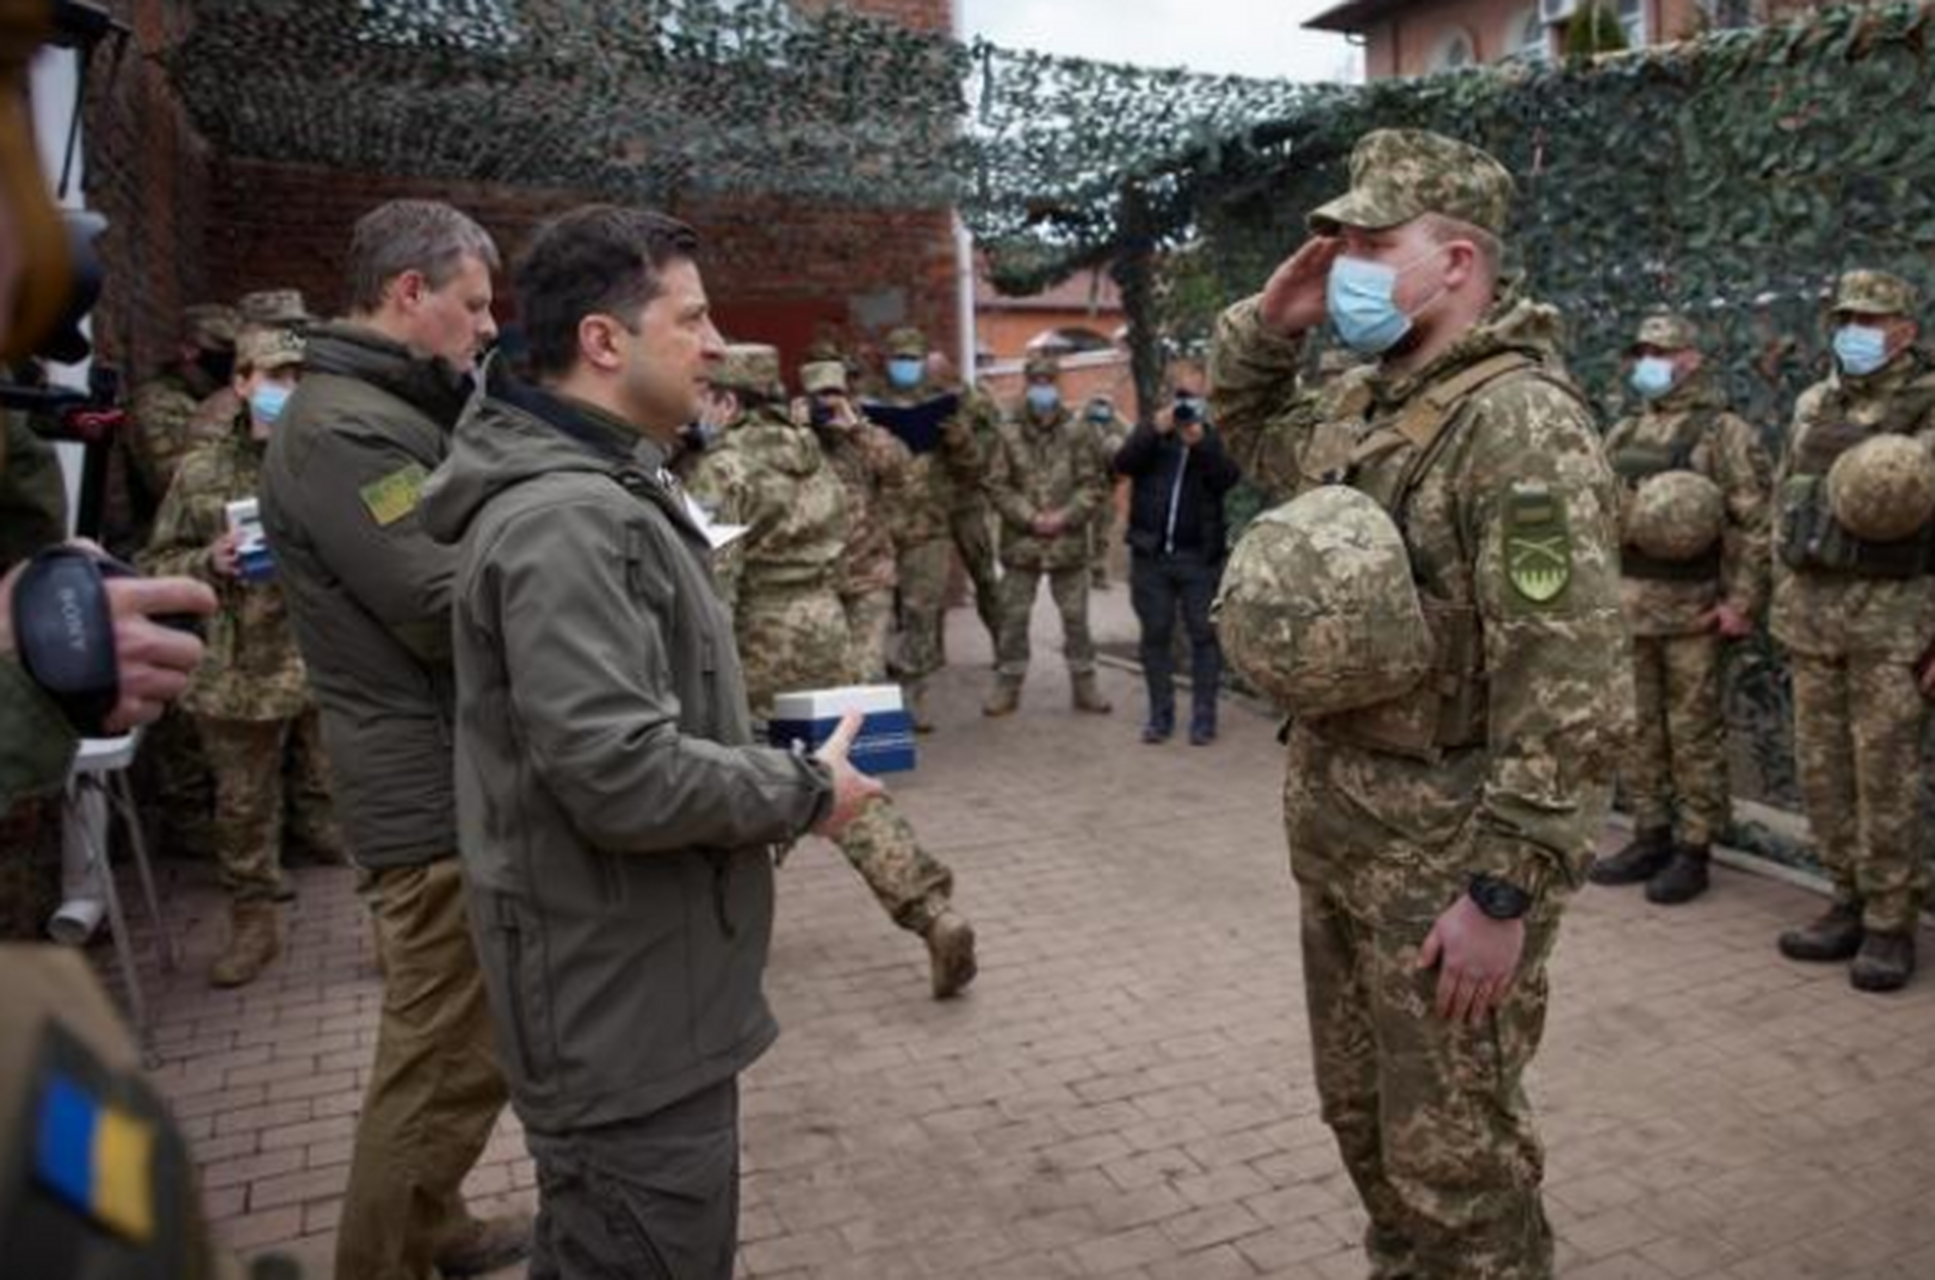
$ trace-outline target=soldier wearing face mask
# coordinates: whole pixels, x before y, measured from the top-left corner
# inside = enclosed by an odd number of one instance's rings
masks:
[[[1302,493],[1254,521],[1229,558],[1215,612],[1230,664],[1291,711],[1283,800],[1292,871],[1299,888],[1304,980],[1321,1110],[1370,1219],[1364,1243],[1373,1274],[1455,1280],[1545,1280],[1553,1275],[1553,1237],[1541,1203],[1542,1152],[1521,1082],[1543,1036],[1548,959],[1568,899],[1582,881],[1609,806],[1613,766],[1631,717],[1631,660],[1618,598],[1617,490],[1590,411],[1556,357],[1554,313],[1517,296],[1501,265],[1514,181],[1497,159],[1462,142],[1419,130],[1375,130],[1352,151],[1350,190],[1309,215],[1313,236],[1279,266],[1261,291],[1219,318],[1210,367],[1212,415],[1240,458],[1272,430]],[[1345,345],[1377,360],[1358,394],[1315,421],[1299,374],[1306,340],[1327,319]]]
[[[1003,522],[999,544],[1002,562],[1001,639],[997,651],[997,683],[982,709],[987,716],[1005,716],[1016,711],[1029,662],[1030,617],[1041,579],[1046,576],[1063,625],[1074,709],[1104,715],[1113,709],[1096,684],[1094,648],[1088,625],[1088,530],[1095,511],[1107,500],[1107,465],[1097,435],[1089,423],[1078,421],[1061,400],[1058,360],[1039,354],[1026,361],[1024,400],[997,434],[990,469],[990,492]]]
[[[1935,367],[1917,347],[1916,295],[1909,283],[1881,271],[1855,270],[1842,275],[1834,298],[1833,372],[1800,396],[1777,479],[1771,629],[1789,655],[1794,690],[1796,755],[1804,798],[1818,853],[1834,882],[1834,902],[1818,920],[1780,935],[1779,950],[1790,959],[1818,962],[1852,961],[1851,985],[1875,993],[1904,987],[1915,969],[1915,932],[1928,881],[1923,839],[1920,745],[1935,677],[1929,659],[1935,626]]]
[[[1606,448],[1622,486],[1621,593],[1634,641],[1637,729],[1620,774],[1635,821],[1635,837],[1623,851],[1594,865],[1589,878],[1605,886],[1645,882],[1647,899],[1658,904],[1684,904],[1708,888],[1710,845],[1729,824],[1729,796],[1721,663],[1723,643],[1749,636],[1766,597],[1768,458],[1753,428],[1729,409],[1717,382],[1706,373],[1697,328],[1682,315],[1647,316],[1631,349],[1629,383],[1642,402],[1640,410],[1612,426]]]
[[[233,371],[239,316],[232,307],[204,303],[185,309],[182,342],[175,361],[135,391],[131,404],[131,429],[128,439],[132,465],[141,488],[140,501],[150,513],[163,501],[183,455],[197,442],[194,426],[200,404],[228,387]]]

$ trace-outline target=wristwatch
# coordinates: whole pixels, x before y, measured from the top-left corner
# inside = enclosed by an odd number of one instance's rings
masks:
[[[1468,880],[1468,894],[1483,914],[1493,920],[1508,921],[1522,918],[1531,908],[1533,899],[1527,891],[1508,881],[1485,873],[1475,873]]]

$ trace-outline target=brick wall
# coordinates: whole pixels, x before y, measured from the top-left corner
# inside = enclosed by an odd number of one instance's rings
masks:
[[[209,223],[209,156],[152,56],[177,37],[187,19],[185,0],[108,0],[108,7],[135,32],[118,61],[109,48],[97,51],[90,72],[84,126],[88,204],[108,218],[110,226],[98,244],[105,271],[103,294],[93,318],[99,358],[137,377],[173,354],[182,306],[208,298],[213,285],[203,250]]]
[[[184,303],[266,287],[295,286],[324,314],[341,308],[341,260],[355,219],[385,199],[412,196],[446,199],[479,219],[513,257],[543,219],[586,198],[566,191],[446,182],[209,156],[153,63],[131,52],[112,89],[96,88],[90,108],[90,161],[97,179],[90,196],[116,227],[107,253],[110,283],[97,318],[116,354],[130,354],[143,373],[171,352],[174,321]],[[915,322],[948,351],[957,349],[955,260],[949,215],[943,210],[875,212],[764,201],[688,205],[667,210],[694,223],[708,243],[703,263],[716,310],[731,336],[780,344],[791,365],[809,340],[828,335],[864,353],[894,324]],[[113,0],[117,13],[137,27],[141,52],[153,52],[178,35],[186,18],[184,0]],[[947,30],[952,22],[949,0],[859,0],[842,6],[926,30]],[[504,315],[515,314],[505,281]],[[800,0],[806,8],[836,7],[817,0]]]

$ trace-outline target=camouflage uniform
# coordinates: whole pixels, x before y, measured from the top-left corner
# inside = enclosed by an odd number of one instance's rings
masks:
[[[846,618],[856,677],[869,684],[887,680],[887,644],[891,629],[897,569],[892,532],[900,505],[904,500],[913,455],[897,437],[863,418],[852,429],[834,424],[814,428],[827,460],[846,488],[848,536],[839,571],[839,596]],[[847,392],[847,374],[838,362],[813,362],[802,367],[802,384],[809,395],[821,390]],[[796,412],[805,417],[811,410],[803,403]]]
[[[1616,488],[1587,408],[1550,358],[1551,313],[1508,297],[1423,369],[1372,375],[1365,418],[1322,423],[1279,437],[1298,476],[1339,471],[1393,514],[1403,532],[1434,651],[1431,675],[1409,693],[1365,708],[1298,720],[1290,730],[1284,800],[1292,869],[1300,888],[1305,979],[1321,1107],[1371,1218],[1366,1243],[1375,1276],[1520,1278],[1552,1275],[1552,1238],[1541,1203],[1542,1156],[1521,1083],[1544,1027],[1547,959],[1564,904],[1583,876],[1609,805],[1611,769],[1631,716],[1631,667],[1618,600]],[[1313,214],[1314,225],[1395,226],[1434,210],[1500,232],[1512,180],[1488,155],[1429,133],[1378,130],[1360,142],[1351,162],[1353,193]],[[1529,892],[1525,948],[1508,997],[1479,1028],[1433,1016],[1436,974],[1415,967],[1422,940],[1478,873]],[[1266,329],[1252,298],[1220,318],[1211,369],[1213,415],[1228,438],[1245,443],[1298,406],[1299,341]],[[1421,450],[1412,434],[1422,421],[1441,427]]]
[[[301,336],[317,322],[309,312],[302,292],[291,289],[272,289],[248,293],[238,300],[235,309],[239,325],[247,328],[285,331]],[[190,420],[189,433],[196,438],[220,438],[244,407],[233,386],[222,386],[201,403]]]
[[[926,681],[944,665],[943,641],[951,542],[950,520],[958,490],[980,488],[985,472],[984,461],[963,401],[962,409],[944,423],[938,445],[928,452],[913,454],[906,499],[895,526],[902,632],[898,665],[918,727],[931,728],[924,707]],[[924,384],[902,390],[884,385],[869,401],[893,407],[913,407],[951,392]],[[929,346],[919,330],[904,327],[889,333],[885,349],[889,358],[924,359]]]
[[[1105,588],[1109,582],[1107,570],[1116,511],[1115,494],[1127,481],[1116,476],[1112,468],[1112,460],[1128,438],[1133,425],[1119,414],[1107,398],[1098,396],[1091,400],[1084,412],[1084,421],[1094,431],[1104,471],[1105,496],[1092,517],[1088,532],[1088,549],[1092,587]]]
[[[136,389],[131,399],[130,430],[127,436],[131,464],[151,504],[158,506],[165,496],[182,457],[200,440],[218,437],[232,417],[232,412],[198,436],[196,426],[197,410],[210,396],[226,389],[226,382],[198,365],[180,363]],[[240,322],[236,311],[224,305],[199,305],[186,309],[186,342],[213,356],[232,355]]]
[[[182,460],[142,564],[149,573],[194,576],[216,590],[220,608],[207,622],[207,654],[182,699],[213,769],[216,796],[212,840],[222,883],[235,909],[236,927],[232,951],[217,962],[216,980],[223,986],[249,981],[275,949],[272,902],[285,891],[281,869],[284,825],[311,856],[338,863],[346,859],[331,809],[329,782],[317,717],[280,588],[273,580],[252,582],[214,572],[208,548],[228,530],[227,503],[258,495],[266,442],[253,437],[248,409],[236,416],[227,437],[198,446]],[[299,362],[300,346],[246,330],[240,341],[241,358],[263,369]],[[246,964],[238,956],[244,945],[265,954]]]
[[[1833,879],[1836,907],[1858,920],[1858,932],[1911,939],[1927,887],[1922,811],[1920,746],[1927,717],[1916,674],[1935,634],[1935,576],[1930,576],[1929,530],[1895,544],[1860,543],[1825,511],[1825,477],[1837,457],[1872,435],[1897,432],[1935,449],[1935,365],[1911,348],[1864,377],[1838,371],[1801,393],[1777,478],[1771,631],[1790,656],[1795,706],[1795,746],[1802,789],[1819,856]],[[1849,272],[1841,281],[1836,311],[1857,314],[1911,314],[1915,302],[1907,284],[1877,272]],[[1846,958],[1796,954],[1785,937],[1782,948],[1799,959]]]
[[[1078,704],[1093,693],[1095,653],[1088,625],[1088,524],[1106,498],[1106,467],[1095,432],[1061,405],[1044,417],[1023,404],[1001,426],[990,468],[990,490],[1003,523],[1000,542],[1002,564],[1002,632],[997,654],[998,687],[986,710],[995,715],[1010,710],[1030,664],[1030,617],[1042,577],[1049,577],[1051,594],[1062,619],[1066,665],[1075,682]],[[1053,537],[1036,534],[1031,522],[1049,512],[1063,516],[1064,528]],[[1059,372],[1053,361],[1037,358],[1028,364],[1031,377]]]
[[[1721,660],[1723,640],[1712,630],[1711,611],[1723,602],[1748,620],[1758,618],[1767,594],[1769,460],[1754,428],[1730,410],[1715,381],[1700,369],[1610,428],[1605,447],[1629,502],[1642,481],[1671,472],[1688,471],[1711,480],[1724,502],[1719,540],[1697,558],[1677,561],[1653,558],[1632,545],[1631,514],[1623,531],[1622,602],[1634,642],[1637,730],[1621,767],[1621,785],[1642,838],[1658,832],[1662,846],[1670,842],[1677,810],[1682,845],[1701,853],[1728,827],[1730,807]],[[1670,352],[1694,348],[1699,336],[1689,321],[1677,316],[1654,316],[1642,323],[1637,345]]]
[[[768,719],[779,693],[850,685],[857,676],[838,588],[849,539],[846,489],[810,429],[793,424],[785,410],[776,354],[771,347],[741,345],[730,347],[713,385],[739,393],[749,407],[693,468],[687,488],[716,522],[746,526],[749,532],[715,554],[715,571],[723,598],[732,611],[749,704],[756,719]],[[949,909],[953,874],[925,850],[889,795],[865,808],[835,842],[896,925],[925,937]]]

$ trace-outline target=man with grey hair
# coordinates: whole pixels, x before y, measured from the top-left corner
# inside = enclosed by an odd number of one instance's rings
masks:
[[[358,1125],[338,1239],[337,1275],[362,1280],[416,1280],[494,1270],[529,1251],[529,1219],[476,1220],[464,1210],[460,1186],[479,1156],[507,1098],[462,895],[453,785],[450,590],[455,555],[426,536],[416,512],[421,486],[448,451],[450,432],[470,396],[474,361],[494,335],[491,274],[500,261],[490,236],[467,216],[441,203],[409,200],[386,203],[357,222],[347,262],[349,315],[310,331],[306,377],[287,406],[267,453],[260,497],[287,604],[320,711],[343,834],[363,877],[385,983],[375,1060]]]

